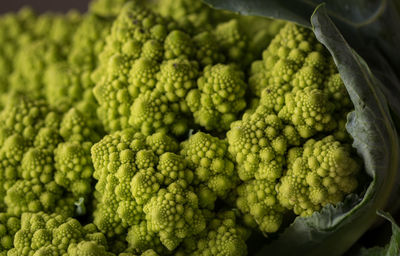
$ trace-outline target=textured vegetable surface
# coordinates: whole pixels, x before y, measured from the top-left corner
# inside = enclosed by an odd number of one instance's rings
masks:
[[[49,14],[36,15],[30,8],[0,17],[0,97],[0,256],[79,255],[129,256],[182,255],[342,255],[376,222],[376,211],[398,203],[392,201],[399,186],[399,143],[395,123],[397,105],[387,95],[387,81],[395,82],[394,76],[378,74],[348,44],[328,16],[325,7],[319,6],[312,15],[307,13],[313,4],[298,2],[299,11],[276,1],[207,1],[217,6],[241,12],[286,18],[301,24],[252,16],[244,16],[228,11],[214,9],[200,1],[190,0],[121,1],[93,0],[87,13]],[[363,20],[354,20],[354,15],[327,8],[335,19],[341,18],[353,25]],[[312,29],[307,27],[310,16]],[[368,17],[368,11],[358,18]]]

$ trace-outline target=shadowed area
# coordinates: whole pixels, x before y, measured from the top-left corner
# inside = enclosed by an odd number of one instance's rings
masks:
[[[39,0],[41,1],[33,0],[15,0],[11,1],[3,1],[0,4],[0,13],[20,10],[19,9],[24,6],[30,6],[38,12],[52,11],[59,12],[63,12],[68,10],[72,8],[77,9],[81,11],[86,11],[89,0],[71,0],[67,1],[59,0]]]

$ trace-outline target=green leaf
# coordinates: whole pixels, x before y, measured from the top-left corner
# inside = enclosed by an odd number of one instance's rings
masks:
[[[389,244],[384,247],[375,247],[367,249],[364,248],[360,250],[359,256],[385,256],[400,255],[400,228],[390,214],[382,211],[378,211],[377,214],[382,217],[391,222],[392,228],[392,236],[390,241]]]
[[[283,1],[277,0],[252,0],[248,1],[238,0],[233,0],[229,1],[223,0],[203,0],[214,8],[233,11],[245,15],[250,15],[263,16],[278,19],[282,19],[298,23],[298,24],[311,27],[309,19],[315,8],[322,3],[325,3],[327,7],[329,15],[342,22],[354,27],[360,27],[373,22],[378,18],[386,7],[388,1],[366,0],[355,0],[351,1],[345,0],[287,0]]]
[[[315,7],[305,2],[308,1],[297,1],[299,0],[291,1],[284,1],[274,0],[270,1],[256,0],[247,1],[239,0],[232,0],[228,1],[224,0],[203,0],[208,4],[217,9],[229,10],[243,15],[249,15],[269,17],[271,18],[289,20],[295,22],[304,26],[310,26],[308,17],[310,17]]]
[[[363,197],[352,195],[346,198],[344,202],[336,206],[329,206],[307,218],[299,217],[274,240],[265,245],[256,255],[342,255],[376,220],[376,211],[385,207],[390,199],[391,193],[398,187],[399,144],[397,135],[386,100],[379,88],[382,88],[382,84],[371,72],[364,60],[349,46],[328,16],[325,8],[320,6],[312,16],[311,21],[315,35],[319,41],[327,47],[333,57],[354,105],[355,109],[348,117],[347,129],[354,139],[353,145],[363,160],[365,169],[372,180]]]

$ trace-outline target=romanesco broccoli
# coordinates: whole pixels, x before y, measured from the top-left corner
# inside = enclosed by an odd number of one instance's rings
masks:
[[[48,14],[37,15],[30,8],[0,17],[0,171],[0,256],[79,255],[86,256],[229,255],[234,256],[247,255],[251,232],[255,237],[283,231],[295,216],[307,217],[329,205],[340,203],[359,187],[362,165],[350,145],[352,140],[346,129],[346,114],[354,108],[330,54],[316,39],[311,30],[290,23],[240,15],[213,9],[200,1],[190,0],[127,1],[92,0],[88,13]]]

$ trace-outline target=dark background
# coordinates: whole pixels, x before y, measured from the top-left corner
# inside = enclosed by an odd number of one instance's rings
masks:
[[[7,12],[14,11],[12,12],[18,11],[21,7],[26,6],[31,6],[35,11],[40,12],[50,11],[59,12],[65,12],[72,8],[79,10],[83,12],[87,10],[87,7],[90,0],[0,0],[0,14]]]

